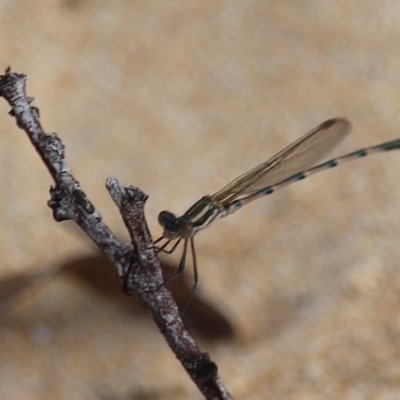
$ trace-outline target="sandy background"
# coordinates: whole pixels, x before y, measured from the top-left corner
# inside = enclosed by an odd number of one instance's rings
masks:
[[[202,195],[215,192],[236,176],[268,158],[324,120],[336,116],[346,116],[353,122],[353,133],[334,154],[400,137],[400,3],[396,1],[214,1],[96,1],[92,0],[20,1],[0,1],[0,67],[28,74],[28,94],[35,97],[46,131],[56,131],[67,146],[67,162],[107,222],[123,238],[127,237],[116,210],[104,187],[105,178],[116,175],[125,185],[138,185],[148,194],[147,215],[154,237],[161,235],[156,216],[163,208],[180,214]],[[235,337],[218,341],[199,338],[202,348],[210,354],[235,399],[400,399],[400,189],[399,185],[400,151],[350,163],[297,184],[250,206],[198,235],[196,242],[201,281],[198,295],[230,322]],[[29,288],[0,321],[0,399],[100,399],[113,400],[198,399],[202,398],[149,319],[141,312],[134,318],[81,283],[61,276]],[[51,180],[23,133],[14,124],[5,102],[0,100],[0,228],[1,279],[44,269],[54,270],[75,257],[97,254],[93,245],[70,223],[55,224],[46,203]]]

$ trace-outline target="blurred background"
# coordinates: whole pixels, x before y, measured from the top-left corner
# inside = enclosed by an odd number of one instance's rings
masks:
[[[17,1],[3,0],[0,4],[0,69],[10,65],[13,71],[28,74],[27,91],[41,111],[41,121],[46,132],[57,132],[64,142],[68,164],[107,223],[122,240],[129,240],[117,211],[103,184],[108,176],[116,176],[123,184],[139,186],[149,197],[146,208],[149,225],[155,239],[162,233],[156,217],[164,208],[180,215],[204,194],[212,194],[235,177],[262,162],[329,117],[344,116],[353,122],[353,133],[334,151],[335,155],[400,137],[400,3],[396,1],[264,1],[132,1],[58,0]],[[400,388],[400,260],[400,189],[399,184],[400,152],[392,152],[357,161],[317,175],[251,205],[200,233],[196,238],[200,285],[186,319],[197,322],[192,331],[204,350],[209,352],[232,396],[238,399],[397,399]],[[46,203],[51,179],[23,132],[7,114],[9,106],[2,100],[0,104],[0,222],[1,230],[0,399],[96,399],[115,400],[198,399],[202,398],[147,315],[131,298],[123,299],[105,271],[117,273],[102,260],[93,244],[71,222],[56,223]],[[183,287],[190,287],[192,271],[189,267]],[[45,278],[31,278],[43,270],[51,273]],[[165,259],[174,266],[179,254]]]

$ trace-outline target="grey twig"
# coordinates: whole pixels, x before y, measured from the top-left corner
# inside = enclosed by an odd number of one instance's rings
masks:
[[[159,261],[153,247],[151,237],[146,223],[143,209],[147,196],[136,187],[122,187],[115,178],[109,178],[105,184],[119,210],[132,239],[132,244],[121,243],[113,234],[82,189],[79,182],[75,179],[65,161],[65,146],[55,133],[45,133],[39,121],[39,111],[33,104],[33,98],[27,97],[25,88],[26,76],[12,72],[9,67],[0,77],[0,96],[4,97],[11,106],[10,115],[15,117],[17,125],[26,133],[48,169],[55,183],[50,190],[51,197],[48,203],[57,221],[72,220],[89,236],[106,256],[117,268],[125,293],[138,297],[149,310],[155,322],[169,345],[206,399],[231,399],[218,374],[216,364],[210,360],[208,354],[202,352],[182,321],[178,308],[168,288],[164,285]]]

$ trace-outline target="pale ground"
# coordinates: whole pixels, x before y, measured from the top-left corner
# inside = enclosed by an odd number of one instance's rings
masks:
[[[400,3],[396,1],[229,1],[199,0],[185,1],[19,1],[3,0],[0,4],[0,67],[28,74],[28,94],[35,97],[46,131],[56,131],[67,145],[67,162],[109,225],[124,238],[124,228],[103,184],[108,176],[117,176],[125,185],[135,184],[148,194],[147,215],[154,237],[160,235],[156,214],[164,208],[180,214],[203,194],[213,193],[230,180],[270,156],[324,120],[334,116],[346,116],[353,122],[353,134],[333,154],[400,137]],[[218,366],[222,378],[235,399],[400,399],[400,189],[398,182],[400,151],[350,163],[301,182],[256,203],[199,234],[196,241],[201,282],[199,292],[229,320],[235,331],[234,341],[201,344]],[[0,399],[201,399],[200,395],[176,360],[150,319],[128,317],[81,286],[61,277],[42,285],[0,325]],[[8,106],[0,100],[0,175],[1,277],[57,266],[76,255],[94,253],[94,246],[70,223],[55,224],[46,203],[51,180],[29,142],[7,114]]]

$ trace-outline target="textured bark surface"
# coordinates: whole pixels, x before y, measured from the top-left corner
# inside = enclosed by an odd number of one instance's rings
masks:
[[[138,186],[150,196],[145,209],[154,238],[160,236],[156,214],[165,208],[179,215],[202,195],[213,193],[241,173],[258,164],[324,120],[343,115],[353,122],[353,133],[334,154],[399,137],[400,76],[399,71],[400,6],[395,0],[381,3],[296,1],[189,1],[104,2],[44,1],[5,2],[0,5],[1,71],[9,64],[14,70],[28,74],[28,94],[35,97],[46,132],[56,131],[66,144],[68,164],[107,223],[127,241],[128,236],[103,184],[108,176],[117,176],[122,184]],[[400,334],[399,311],[400,199],[398,176],[400,153],[395,152],[350,163],[306,180],[253,204],[196,236],[200,280],[198,295],[233,328],[233,340],[213,341],[200,337],[202,348],[210,354],[234,399],[257,399],[396,398],[400,390],[399,362]],[[0,319],[0,398],[25,399],[175,399],[202,398],[149,318],[133,304],[134,316],[84,284],[61,273],[52,279],[39,281],[22,293]],[[78,257],[95,253],[92,243],[69,222],[56,224],[46,204],[51,179],[23,133],[15,127],[5,102],[0,102],[0,174],[1,278],[57,268]]]

